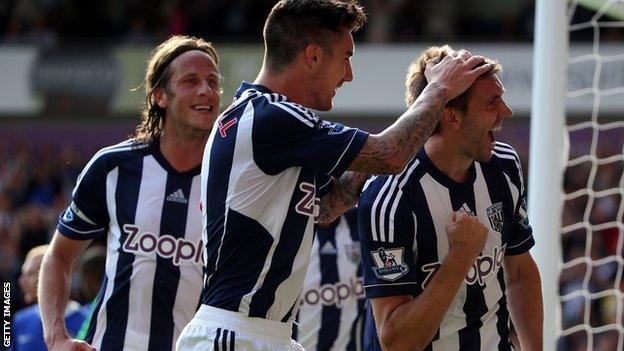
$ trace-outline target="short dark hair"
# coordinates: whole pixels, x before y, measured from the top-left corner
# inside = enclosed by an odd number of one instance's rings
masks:
[[[150,142],[162,133],[164,127],[165,117],[165,110],[159,106],[154,99],[154,92],[159,88],[166,88],[168,86],[172,73],[170,64],[176,58],[187,51],[197,50],[201,51],[209,55],[215,62],[218,68],[219,61],[217,53],[211,43],[197,37],[176,35],[161,44],[152,51],[148,60],[144,81],[144,85],[146,93],[145,105],[142,110],[141,123],[137,128],[134,136],[137,141],[143,141]]]
[[[418,58],[412,61],[408,69],[405,83],[406,87],[405,100],[407,107],[414,103],[425,88],[428,83],[424,73],[427,60],[438,57],[443,58],[456,52],[448,44],[440,47],[430,47],[421,52]],[[456,108],[463,112],[467,111],[468,101],[468,96],[471,88],[469,88],[457,97],[447,102],[445,107]],[[492,64],[492,68],[482,75],[495,74],[502,71],[502,65],[496,60],[486,57],[484,62]],[[439,132],[439,123],[435,128],[434,133]]]
[[[278,73],[293,62],[298,53],[310,44],[317,44],[325,50],[330,50],[331,37],[346,28],[353,32],[358,30],[367,20],[362,6],[354,0],[280,0],[272,9],[266,20],[263,33],[265,44],[265,61],[267,68],[273,72]]]

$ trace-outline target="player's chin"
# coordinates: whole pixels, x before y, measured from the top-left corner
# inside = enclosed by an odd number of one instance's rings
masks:
[[[489,162],[492,158],[492,151],[490,150],[491,151],[483,152],[480,156],[479,154],[479,159],[477,159],[478,162],[485,163]]]

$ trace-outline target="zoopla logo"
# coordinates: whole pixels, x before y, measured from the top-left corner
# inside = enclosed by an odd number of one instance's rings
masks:
[[[324,284],[318,288],[314,288],[304,291],[301,302],[302,304],[313,305],[321,304],[325,306],[330,306],[334,305],[340,309],[344,301],[352,297],[356,299],[364,298],[364,292],[362,280],[350,278],[348,282],[337,282],[333,284]]]
[[[203,255],[204,247],[202,239],[196,244],[183,238],[176,238],[170,235],[163,235],[157,236],[148,232],[141,233],[139,226],[128,224],[124,224],[123,229],[127,236],[122,247],[124,251],[131,253],[135,253],[139,252],[150,253],[155,251],[160,256],[166,258],[171,258],[175,265],[179,265],[181,261],[191,261],[197,263],[203,263]]]

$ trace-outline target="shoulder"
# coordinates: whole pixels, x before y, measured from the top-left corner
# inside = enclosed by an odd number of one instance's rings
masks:
[[[492,152],[492,158],[491,162],[501,165],[505,168],[512,168],[519,173],[521,173],[522,169],[520,158],[517,152],[511,145],[500,142],[496,142],[496,144]]]
[[[285,96],[274,93],[264,93],[256,96],[253,100],[255,117],[264,119],[268,118],[281,120],[283,122],[290,122],[309,127],[314,127],[320,122],[320,118],[313,112],[307,108],[299,104],[287,100]]]
[[[513,160],[518,163],[520,163],[520,159],[517,152],[511,145],[501,142],[497,141],[492,153],[494,157],[501,159],[508,159]]]
[[[144,142],[139,142],[133,139],[130,139],[123,142],[103,148],[96,152],[87,164],[84,169],[85,172],[93,169],[105,170],[110,170],[118,165],[131,159],[138,158],[145,156],[150,145],[150,143]]]
[[[389,190],[393,192],[400,190],[402,191],[408,187],[416,180],[420,178],[426,171],[426,167],[417,156],[411,159],[400,174],[374,176],[367,180],[363,188],[363,194],[377,194],[382,193],[386,196],[390,196]]]

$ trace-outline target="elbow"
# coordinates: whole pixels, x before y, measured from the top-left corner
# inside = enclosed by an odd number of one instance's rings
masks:
[[[387,160],[387,165],[388,173],[391,174],[398,174],[402,173],[406,166],[409,160],[405,158],[400,155],[396,155]]]
[[[428,340],[422,340],[416,335],[412,335],[412,337],[406,337],[406,335],[393,328],[387,327],[382,327],[378,332],[379,340],[383,350],[386,351],[417,351],[424,350],[428,344]]]

